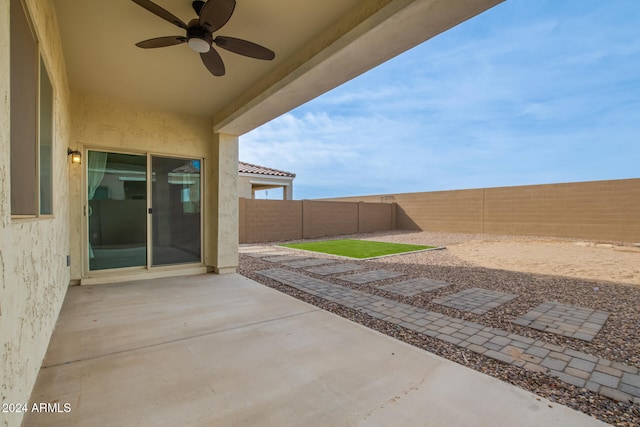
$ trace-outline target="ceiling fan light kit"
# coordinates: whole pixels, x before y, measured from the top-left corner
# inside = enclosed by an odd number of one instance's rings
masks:
[[[196,37],[192,37],[188,39],[188,46],[193,50],[200,53],[204,53],[208,52],[211,48],[211,44],[202,38]]]
[[[258,44],[241,39],[223,36],[213,37],[213,33],[217,31],[227,23],[233,13],[236,4],[235,0],[209,0],[205,2],[197,0],[192,2],[192,7],[199,17],[190,21],[188,25],[180,19],[163,8],[149,0],[131,0],[135,3],[159,17],[186,31],[186,36],[166,36],[145,40],[135,45],[145,49],[171,46],[186,43],[193,50],[200,53],[201,59],[208,71],[215,76],[221,76],[225,74],[225,68],[222,59],[213,46],[214,45],[237,54],[261,60],[271,60],[275,58],[275,53],[269,49]]]
[[[198,25],[198,20],[195,19],[190,22],[189,27],[187,30],[187,43],[190,48],[195,51],[201,53],[206,53],[211,49],[213,40],[211,34]]]

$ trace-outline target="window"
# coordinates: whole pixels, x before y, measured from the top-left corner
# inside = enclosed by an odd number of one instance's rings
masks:
[[[40,58],[40,75],[39,142],[39,161],[40,209],[39,211],[41,215],[53,214],[53,205],[52,194],[53,190],[52,169],[53,111],[53,89],[43,61]]]
[[[39,54],[37,40],[25,9],[21,0],[11,0],[10,7],[10,147],[11,216],[26,217],[53,214],[52,188],[53,118],[53,89],[42,59]]]

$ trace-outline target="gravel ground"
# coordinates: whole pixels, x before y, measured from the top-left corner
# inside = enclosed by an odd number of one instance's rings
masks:
[[[640,368],[640,339],[637,334],[640,327],[640,287],[601,281],[482,268],[458,258],[445,249],[376,259],[361,262],[369,269],[386,269],[406,273],[402,280],[417,277],[423,277],[450,282],[449,287],[411,297],[406,297],[381,290],[378,286],[397,281],[392,279],[367,285],[350,284],[336,279],[337,275],[321,276],[325,280],[444,314],[512,332],[516,334],[546,341]],[[239,272],[245,276],[297,298],[468,367],[510,383],[553,401],[581,411],[616,426],[640,426],[640,406],[611,400],[584,389],[570,385],[540,373],[532,372],[488,358],[445,342],[387,323],[364,314],[310,295],[257,274],[254,272],[275,267],[272,263],[241,254]],[[604,327],[591,343],[516,325],[511,322],[544,301],[552,301],[607,311],[611,314]],[[473,287],[478,287],[519,295],[515,299],[481,316],[431,303],[433,299]],[[350,236],[384,241],[447,246],[474,240],[494,241],[516,239],[509,236],[498,236],[440,233],[418,233],[394,232],[390,233]],[[526,240],[537,240],[528,235]]]

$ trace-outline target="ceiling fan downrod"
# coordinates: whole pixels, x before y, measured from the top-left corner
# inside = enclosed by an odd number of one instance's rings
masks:
[[[202,8],[205,4],[205,2],[200,0],[196,0],[192,2],[192,7],[195,12],[197,16],[200,16],[200,11],[201,13]]]

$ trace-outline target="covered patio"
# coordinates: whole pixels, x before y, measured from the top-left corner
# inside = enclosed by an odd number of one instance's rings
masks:
[[[179,324],[161,316],[140,336],[135,317],[153,308],[154,299],[164,297],[166,314],[180,309],[183,287],[163,287],[169,277],[204,273],[233,274],[238,266],[238,145],[240,136],[401,53],[498,4],[501,0],[417,0],[246,1],[212,0],[217,10],[234,9],[227,22],[206,37],[238,38],[261,44],[276,53],[273,60],[258,60],[235,52],[217,47],[227,73],[220,77],[220,63],[212,67],[187,46],[184,25],[197,16],[190,0],[130,1],[0,0],[0,12],[0,154],[0,345],[2,349],[0,399],[4,402],[25,402],[30,398],[66,295],[70,306],[75,295],[97,295],[109,307],[109,294],[128,287],[124,284],[92,289],[68,286],[125,282],[140,296],[127,323],[113,323],[119,339],[97,340],[93,345],[56,351],[58,339],[53,339],[42,373],[83,365],[87,367],[131,354],[132,348],[160,348],[148,335],[165,337]],[[142,50],[135,43],[168,35],[184,45]],[[99,393],[85,395],[84,403],[127,416],[118,407],[106,404]],[[74,318],[66,306],[59,319],[72,330],[84,330],[87,319]],[[2,413],[2,425],[20,426],[23,412]],[[234,313],[221,310],[219,330],[232,329]],[[205,283],[237,284],[237,280],[196,276]],[[135,384],[151,393],[157,373]],[[149,11],[157,6],[179,18],[173,22]],[[123,386],[113,379],[110,389],[122,392]],[[90,332],[78,344],[96,339]],[[216,302],[211,306],[202,310],[216,313]],[[130,281],[154,279],[134,286]],[[88,306],[77,308],[89,315]]]
[[[579,427],[605,425],[597,420],[394,339],[259,284],[239,275],[200,275],[129,282],[69,289],[29,405],[43,402],[58,405],[59,412],[31,412],[25,417],[23,426],[152,425],[281,426],[294,425],[317,426],[342,425],[419,426],[525,426],[558,425]]]

